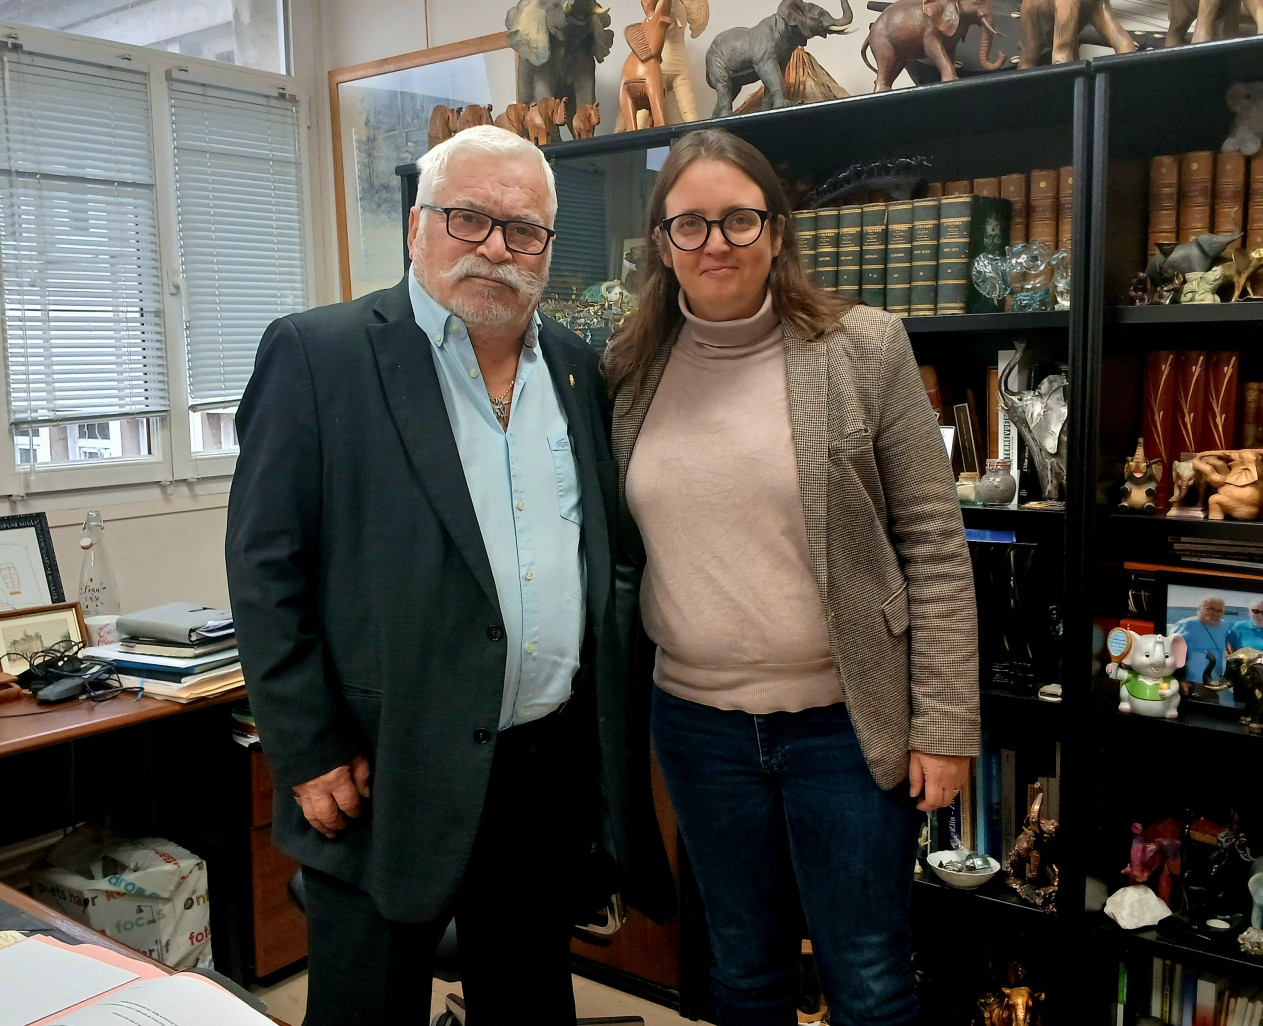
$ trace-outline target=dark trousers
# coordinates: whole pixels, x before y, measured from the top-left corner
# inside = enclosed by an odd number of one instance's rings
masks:
[[[911,1026],[918,1019],[911,959],[910,902],[917,830],[922,819],[904,785],[883,792],[872,780],[844,705],[766,715],[720,710],[675,698],[655,688],[652,719],[653,743],[703,901],[715,960],[711,979],[720,1026],[791,1026],[796,1023],[797,965],[800,950],[801,904],[832,1022],[841,1026]]]
[[[556,713],[536,723],[512,728],[499,734],[484,808],[468,866],[452,907],[457,929],[461,978],[470,1026],[518,1026],[523,1022],[575,1023],[575,1011],[569,965],[569,940],[574,916],[569,893],[581,858],[580,825],[592,812],[575,783],[574,746],[568,743],[568,716]],[[450,917],[421,925],[383,919],[369,895],[324,873],[304,867],[309,941],[309,989],[305,1026],[398,1026],[428,1023],[435,949]]]

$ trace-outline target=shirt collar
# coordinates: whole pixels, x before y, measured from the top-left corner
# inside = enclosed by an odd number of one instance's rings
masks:
[[[416,323],[427,336],[436,348],[442,348],[451,330],[456,327],[462,335],[468,332],[462,320],[438,303],[420,284],[410,263],[407,275],[408,289]],[[539,313],[535,310],[523,338],[523,344],[532,349],[536,346],[542,322]]]

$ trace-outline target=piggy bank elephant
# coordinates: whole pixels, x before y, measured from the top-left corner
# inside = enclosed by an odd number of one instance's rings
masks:
[[[985,68],[995,71],[1002,66],[1005,56],[1002,52],[995,59],[990,59],[990,50],[996,33],[989,0],[895,0],[874,22],[861,48],[861,59],[877,76],[874,92],[890,91],[897,76],[913,62],[924,57],[932,61],[938,70],[942,81],[956,81],[955,54],[957,46],[972,25],[981,25],[983,32],[979,59]],[[869,63],[867,54],[870,50],[877,65]]]
[[[546,96],[567,100],[567,110],[573,112],[583,105],[596,102],[595,66],[609,54],[614,40],[609,11],[594,0],[519,0],[507,13],[505,22],[509,46],[518,54],[516,90],[518,102],[529,104]]]
[[[1198,42],[1235,37],[1238,33],[1242,8],[1254,19],[1257,33],[1263,33],[1263,0],[1181,0],[1170,0],[1169,15],[1169,26],[1164,45],[1170,47],[1185,43],[1187,29],[1196,21],[1192,42]]]
[[[1108,0],[1023,0],[1020,12],[1022,40],[1019,68],[1037,67],[1045,49],[1051,46],[1051,60],[1053,64],[1078,60],[1080,34],[1087,25],[1093,26],[1108,45],[1118,53],[1129,53],[1138,49],[1137,43],[1122,25]]]
[[[1106,674],[1120,683],[1118,711],[1149,717],[1177,718],[1182,689],[1174,674],[1187,662],[1187,640],[1181,635],[1140,635],[1121,627],[1110,630],[1107,641],[1112,657]]]
[[[738,27],[719,32],[708,49],[705,57],[706,81],[718,95],[713,117],[732,115],[734,97],[745,86],[760,80],[764,87],[764,109],[791,105],[784,86],[784,71],[794,50],[805,45],[812,38],[853,31],[853,15],[847,0],[842,0],[842,19],[836,19],[819,5],[801,0],[781,0],[776,12],[750,28]]]

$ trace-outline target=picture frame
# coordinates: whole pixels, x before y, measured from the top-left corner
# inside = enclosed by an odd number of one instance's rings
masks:
[[[0,516],[0,613],[46,606],[66,601],[46,514],[39,512]]]
[[[83,643],[88,636],[80,604],[76,602],[62,602],[30,609],[0,612],[0,670],[17,675],[30,668],[26,657],[47,648],[59,641],[69,640],[77,644]]]
[[[1229,647],[1234,650],[1247,647],[1263,650],[1263,613],[1253,615],[1251,609],[1263,610],[1263,581],[1209,576],[1197,577],[1168,577],[1166,584],[1166,601],[1163,634],[1180,633],[1189,645],[1185,671],[1190,688],[1189,699],[1231,708],[1236,706],[1233,688],[1220,685],[1219,679],[1226,663]],[[1200,608],[1204,599],[1223,601],[1223,611],[1217,624],[1203,624]],[[1216,662],[1211,672],[1212,685],[1209,689],[1202,683],[1207,651],[1213,652]],[[1211,602],[1208,619],[1212,620],[1219,602]]]
[[[336,226],[342,299],[349,300],[397,283],[402,274],[400,223],[400,184],[394,168],[421,157],[428,149],[429,123],[435,106],[491,105],[493,117],[516,100],[516,54],[508,45],[506,31],[441,46],[332,70],[328,74],[332,138]]]

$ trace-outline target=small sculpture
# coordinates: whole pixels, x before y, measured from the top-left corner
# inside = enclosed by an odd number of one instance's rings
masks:
[[[1209,233],[1200,234],[1194,241],[1179,244],[1157,243],[1158,252],[1151,257],[1144,273],[1155,290],[1163,286],[1172,284],[1176,273],[1187,276],[1209,270],[1229,245],[1241,236],[1241,231],[1230,235]]]
[[[1204,474],[1194,467],[1193,458],[1172,461],[1173,494],[1171,504],[1166,515],[1173,518],[1204,519],[1209,487]]]
[[[1187,642],[1181,634],[1174,634],[1169,637],[1154,634],[1142,636],[1121,627],[1110,630],[1107,638],[1107,646],[1112,659],[1105,673],[1120,684],[1118,712],[1177,719],[1181,688],[1174,672],[1185,666],[1187,656]]]
[[[454,108],[439,104],[433,109],[429,125],[428,145],[431,149],[450,138],[456,133],[458,120],[461,112],[461,108]]]
[[[1156,511],[1155,500],[1164,465],[1160,459],[1149,460],[1145,459],[1143,436],[1138,439],[1135,455],[1125,463],[1122,490],[1122,497],[1118,508],[1124,512],[1138,511],[1145,513],[1152,513]]]
[[[567,122],[566,100],[549,97],[544,97],[531,104],[524,121],[528,138],[538,146],[543,146],[552,141],[555,133],[559,139],[559,128]]]
[[[614,39],[609,11],[595,0],[520,0],[508,11],[505,21],[508,45],[518,54],[516,101],[528,104],[547,97],[554,97],[567,101],[567,110],[574,111],[581,105],[596,102],[596,64],[609,55]]]
[[[1218,39],[1232,38],[1238,34],[1238,26],[1241,5],[1222,3],[1218,0],[1171,0],[1168,26],[1163,45],[1167,47],[1182,45],[1185,41],[1188,28],[1196,21],[1192,42],[1198,43]],[[1263,10],[1256,5],[1252,9],[1260,23],[1259,28],[1263,32]]]
[[[495,118],[495,125],[522,137],[526,137],[525,119],[529,109],[528,105],[523,103],[512,103],[505,108],[504,112]]]
[[[799,105],[843,98],[850,95],[804,47],[798,47],[792,53],[783,75],[786,95],[792,105]],[[747,96],[733,113],[740,114],[751,113],[762,110],[765,91],[761,85]]]
[[[1258,292],[1254,291],[1256,284],[1253,280],[1255,276],[1263,267],[1263,246],[1248,253],[1243,249],[1233,250],[1233,274],[1235,285],[1231,301],[1238,302],[1243,292],[1253,298],[1263,295],[1263,288]]]
[[[1172,907],[1172,892],[1175,880],[1181,873],[1181,839],[1184,827],[1180,821],[1169,818],[1151,824],[1143,829],[1140,823],[1133,823],[1131,829],[1133,836],[1128,866],[1121,871],[1133,884],[1152,883],[1157,895],[1168,908]]]
[[[599,103],[582,105],[576,112],[571,122],[572,135],[576,139],[592,138],[596,127],[600,122]]]
[[[1224,278],[1221,264],[1217,265],[1204,272],[1187,275],[1178,301],[1182,304],[1202,304],[1219,303],[1218,290],[1222,284]]]
[[[835,19],[824,8],[804,0],[781,0],[776,12],[753,26],[727,29],[716,36],[705,54],[706,80],[718,96],[712,117],[732,115],[734,97],[745,86],[761,80],[765,90],[764,109],[790,106],[783,82],[785,69],[795,48],[806,44],[812,38],[851,31],[853,15],[847,0],[842,0],[843,18]]]
[[[999,70],[1006,60],[1003,51],[991,60],[990,50],[995,36],[999,34],[994,25],[989,0],[895,0],[878,16],[860,49],[861,59],[877,76],[873,92],[890,91],[894,81],[903,70],[921,58],[927,58],[936,66],[942,81],[957,81],[955,55],[958,44],[973,25],[981,25],[983,32],[980,48],[980,61],[988,70]],[[866,54],[871,49],[877,67],[868,62]]]
[[[1256,930],[1263,929],[1263,858],[1253,860],[1248,881],[1248,888],[1252,903],[1251,920],[1251,927]]]
[[[1221,682],[1232,687],[1234,703],[1244,709],[1241,720],[1252,732],[1263,731],[1263,652],[1251,647],[1245,646],[1235,650],[1227,656]]]
[[[472,104],[461,107],[456,126],[457,132],[476,126],[493,124],[492,111],[492,105],[482,105]]]
[[[1008,884],[1025,900],[1049,913],[1055,913],[1059,873],[1057,865],[1056,848],[1057,821],[1042,819],[1041,814],[1044,797],[1043,789],[1036,783],[1034,797],[1022,830],[1009,857],[1007,876]]]
[[[1218,490],[1208,498],[1208,515],[1210,520],[1222,520],[1228,517],[1239,520],[1254,520],[1258,518],[1263,499],[1263,484],[1260,480],[1259,468],[1263,455],[1263,449],[1241,449],[1199,453],[1193,462],[1194,468],[1204,474],[1208,483]]]
[[[619,90],[620,122],[630,130],[638,129],[637,111],[649,110],[651,127],[665,126],[667,122],[665,111],[665,87],[662,68],[662,53],[668,29],[672,22],[670,14],[671,0],[640,0],[645,14],[644,20],[627,28],[624,35],[632,50],[624,64]]]
[[[1067,440],[1065,428],[1068,414],[1066,396],[1066,375],[1058,373],[1046,376],[1035,390],[1010,391],[1007,383],[1013,371],[1019,364],[1025,349],[1025,341],[1017,340],[1012,360],[1001,371],[999,377],[999,402],[1026,442],[1036,465],[1045,500],[1061,500],[1066,479]]]
[[[1136,306],[1150,304],[1150,299],[1146,276],[1143,272],[1138,272],[1129,284],[1127,293],[1124,300],[1126,305]]]
[[[1222,145],[1222,150],[1226,152],[1238,151],[1248,156],[1258,153],[1263,143],[1263,81],[1233,83],[1226,92],[1227,105],[1235,115],[1231,132]],[[1263,18],[1263,6],[1255,17]]]
[[[1051,47],[1052,64],[1079,60],[1079,32],[1090,23],[1104,39],[1105,44],[1121,54],[1137,51],[1137,43],[1122,25],[1108,0],[1022,0],[1020,15],[1022,30],[1022,42],[1019,68],[1037,67],[1045,49]]]

